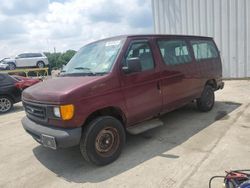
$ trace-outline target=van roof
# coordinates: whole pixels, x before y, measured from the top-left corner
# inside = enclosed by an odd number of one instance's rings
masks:
[[[130,38],[135,37],[181,37],[188,38],[186,37],[190,38],[188,37],[193,38],[213,38],[211,37],[206,36],[186,35],[182,35],[178,34],[180,35],[168,34],[142,34],[140,35],[128,35],[126,36]]]
[[[202,38],[213,39],[213,37],[204,36],[192,35],[183,35],[177,34],[179,35],[169,34],[136,34],[134,35],[120,35],[112,37],[107,38],[105,39],[120,38],[135,38],[140,37],[138,38],[145,37],[176,37],[191,38]]]
[[[130,34],[128,35],[121,35],[110,37],[105,38],[91,42],[88,44],[94,43],[100,41],[116,39],[116,40],[128,38],[145,38],[162,37],[170,37],[187,38],[205,39],[210,39],[210,40],[214,38],[212,37],[204,36],[188,35],[182,35],[166,34],[136,34],[132,35],[134,34]]]

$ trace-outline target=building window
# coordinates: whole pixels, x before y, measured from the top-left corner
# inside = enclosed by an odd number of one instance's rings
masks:
[[[163,59],[165,64],[170,65],[176,65],[181,64],[188,63],[192,61],[186,42],[182,40],[160,40],[157,42]]]

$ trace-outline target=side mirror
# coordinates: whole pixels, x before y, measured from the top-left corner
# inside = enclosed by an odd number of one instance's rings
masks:
[[[125,64],[122,68],[122,69],[125,73],[129,73],[140,72],[142,71],[141,63],[139,58],[129,58],[131,59],[127,59]]]

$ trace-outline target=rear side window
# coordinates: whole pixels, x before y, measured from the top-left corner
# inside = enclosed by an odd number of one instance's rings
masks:
[[[27,56],[30,58],[38,57],[42,57],[43,56],[39,53],[29,53]]]
[[[198,60],[208,59],[212,58],[216,58],[218,57],[218,53],[214,43],[212,41],[200,40],[192,40],[190,41],[194,52],[195,59]]]
[[[27,58],[29,58],[36,57],[31,53],[27,54],[26,53]]]
[[[3,74],[0,74],[0,86],[4,86],[6,84],[11,84],[17,81],[15,80],[11,77],[11,76]]]
[[[188,49],[187,43],[183,40],[158,40],[158,46],[160,50],[161,54],[165,64],[170,65],[175,65],[188,63],[192,61],[192,59]]]
[[[42,54],[40,53],[34,53],[30,56],[33,57],[42,57]]]
[[[154,63],[152,53],[148,42],[144,42],[144,41],[141,42],[137,41],[139,42],[134,42],[130,47],[126,58],[125,59],[127,60],[133,58],[139,58],[140,62],[141,62],[142,70],[143,71],[154,69]]]

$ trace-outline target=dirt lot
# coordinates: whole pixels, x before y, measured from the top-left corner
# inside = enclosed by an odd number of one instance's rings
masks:
[[[96,167],[88,164],[83,160],[77,147],[65,150],[54,151],[43,147],[36,143],[22,128],[20,121],[24,114],[21,104],[15,105],[15,110],[11,113],[0,116],[0,187],[118,187],[176,187],[199,188],[208,187],[208,182],[210,177],[216,175],[223,175],[225,170],[243,168],[250,168],[250,81],[227,81],[225,89],[216,93],[216,103],[214,109],[208,113],[199,113],[193,103],[183,108],[163,116],[165,126],[158,128],[137,136],[128,136],[126,147],[120,158],[115,162],[110,165],[103,167]],[[218,180],[217,183],[214,187],[222,187]]]

